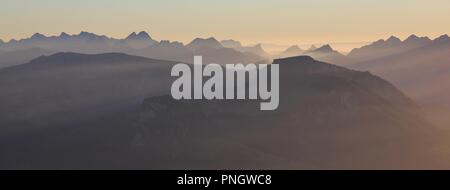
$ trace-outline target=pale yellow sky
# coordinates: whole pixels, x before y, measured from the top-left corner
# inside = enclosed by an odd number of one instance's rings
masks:
[[[450,32],[450,1],[445,0],[329,0],[175,0],[70,0],[0,0],[0,39],[7,41],[13,38],[18,39],[31,36],[35,31],[47,35],[57,35],[63,31],[72,34],[87,31],[119,38],[125,38],[130,32],[145,30],[154,38],[159,40],[167,39],[180,41],[186,43],[196,37],[208,37],[213,36],[219,39],[236,39],[248,44],[252,44],[261,42],[283,44],[299,44],[341,42],[367,42],[395,35],[401,38],[405,38],[411,34],[434,37]]]

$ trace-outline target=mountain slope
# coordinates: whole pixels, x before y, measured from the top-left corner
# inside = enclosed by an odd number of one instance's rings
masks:
[[[222,44],[214,38],[212,37],[205,39],[201,38],[197,38],[193,40],[193,41],[186,45],[186,47],[194,50],[202,48],[223,48]]]
[[[392,36],[386,40],[379,40],[371,44],[364,46],[360,48],[353,49],[347,56],[352,59],[356,62],[362,62],[376,59],[409,51],[410,50],[428,45],[433,42],[427,37],[417,37],[416,35],[412,35],[402,42],[399,38]]]
[[[259,111],[259,101],[237,101],[217,100],[205,102],[201,101],[175,101],[169,96],[153,97],[146,99],[137,124],[139,128],[133,143],[142,150],[147,159],[155,158],[155,167],[164,169],[171,168],[180,169],[191,168],[202,169],[235,168],[258,169],[262,168],[275,169],[355,169],[432,168],[444,165],[448,168],[448,163],[442,161],[443,157],[434,151],[435,145],[432,138],[433,128],[421,117],[418,107],[408,98],[386,81],[368,73],[353,71],[340,67],[316,61],[307,56],[274,60],[274,64],[280,64],[280,108],[273,112]]]
[[[130,54],[158,59],[175,61],[187,63],[193,63],[193,57],[198,55],[203,57],[203,63],[231,64],[244,63],[242,64],[254,63],[263,60],[263,58],[255,54],[246,52],[241,52],[231,48],[227,48],[222,46],[216,39],[211,37],[206,39],[198,38],[194,40],[186,46],[178,42],[161,41],[161,43],[145,48],[138,50],[127,52]]]

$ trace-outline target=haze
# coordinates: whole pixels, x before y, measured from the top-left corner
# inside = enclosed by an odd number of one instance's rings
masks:
[[[268,0],[229,1],[203,0],[190,1],[176,0],[171,1],[155,0],[151,1],[137,0],[122,1],[116,0],[99,0],[95,1],[81,0],[43,0],[39,1],[27,0],[1,0],[0,5],[0,39],[7,41],[13,38],[18,39],[27,37],[37,32],[47,35],[56,35],[63,31],[73,34],[78,33],[83,30],[119,38],[127,36],[131,31],[142,30],[149,31],[151,36],[157,39],[167,39],[176,40],[186,43],[196,37],[205,37],[214,36],[220,39],[238,39],[247,44],[263,43],[293,44],[366,42],[392,35],[405,38],[412,33],[434,37],[450,31],[450,17],[446,16],[450,6],[450,2],[445,0],[430,0],[426,1],[412,0],[404,0],[392,1],[385,0],[371,1],[345,0],[340,1],[324,0],[319,1],[291,0],[274,1]]]

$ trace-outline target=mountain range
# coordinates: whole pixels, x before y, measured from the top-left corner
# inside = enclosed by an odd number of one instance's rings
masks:
[[[410,37],[406,40],[402,42],[396,42],[397,45],[390,46],[386,45],[383,55],[388,55],[379,57],[381,51],[376,51],[372,57],[378,57],[367,61],[358,62],[347,66],[353,69],[369,71],[382,77],[390,81],[414,99],[425,108],[425,110],[430,112],[429,114],[437,123],[445,128],[448,127],[450,111],[450,89],[448,84],[450,71],[450,39],[446,34],[434,40],[428,40],[428,38],[422,38]],[[366,49],[377,49],[374,47],[367,47]]]
[[[444,35],[433,40],[432,40],[427,37],[417,37],[416,35],[412,35],[403,41],[396,37],[392,36],[386,40],[381,39],[371,44],[358,48],[353,49],[347,56],[352,59],[356,62],[370,61],[375,59],[392,55],[405,52],[414,49],[435,43],[440,43],[440,41],[446,41],[449,37],[446,35]]]
[[[298,45],[294,45],[289,47],[284,51],[282,52],[277,55],[278,58],[283,58],[297,56],[302,55],[306,50],[301,49]],[[313,50],[312,48],[311,50]]]
[[[272,56],[263,49],[261,44],[259,44],[252,46],[243,46],[241,43],[241,42],[230,39],[231,40],[222,40],[221,43],[223,46],[228,48],[232,48],[238,51],[250,53],[261,56],[261,57],[265,58],[269,58]]]
[[[344,55],[327,45],[306,50],[293,45],[278,55],[267,54],[260,45],[246,46],[235,40],[219,41],[213,37],[195,39],[187,44],[165,40],[153,40],[147,32],[132,33],[123,40],[86,32],[73,35],[62,33],[58,36],[47,36],[37,33],[26,39],[0,43],[0,134],[0,168],[5,169],[176,169],[379,169],[412,169],[449,168],[446,134],[450,112],[449,66],[450,38],[446,35],[433,39],[412,35],[403,41],[395,37],[377,41]],[[203,55],[204,63],[271,63],[280,65],[280,108],[272,113],[259,111],[258,100],[252,101],[175,101],[169,96],[171,83],[170,68],[178,62],[192,63],[194,55]]]
[[[340,65],[345,65],[351,62],[348,58],[339,52],[335,50],[329,45],[325,45],[318,48],[316,48],[312,47],[311,49],[304,52],[303,55],[307,55],[313,57],[313,58],[321,61],[326,62],[332,63]]]

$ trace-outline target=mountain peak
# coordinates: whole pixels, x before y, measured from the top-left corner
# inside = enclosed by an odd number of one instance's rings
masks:
[[[409,36],[405,41],[415,41],[421,39],[419,37],[413,34]]]
[[[37,40],[44,39],[47,37],[39,33],[36,33],[32,35],[31,38],[32,39]]]
[[[139,49],[147,47],[158,43],[158,42],[152,39],[147,32],[143,31],[139,32],[140,33],[133,32],[125,38],[125,40],[131,47]]]
[[[211,38],[205,38],[207,39],[201,38],[196,38],[190,43],[186,46],[193,48],[205,47],[214,48],[223,48],[222,44],[213,37],[209,37]]]
[[[442,35],[435,39],[435,41],[449,41],[450,39],[450,38],[447,34],[443,34],[445,35]]]
[[[196,38],[193,40],[193,42],[198,41],[217,41],[214,37],[204,38],[198,38],[200,37]]]
[[[128,36],[126,39],[127,40],[150,40],[151,38],[147,32],[143,31],[139,32],[140,33],[133,32],[129,35]]]
[[[391,43],[397,43],[402,41],[398,38],[394,36],[389,37],[386,41],[386,42]]]
[[[259,42],[259,44],[257,44],[253,47],[257,48],[261,48],[262,50],[262,46]]]
[[[324,45],[319,48],[313,51],[327,52],[334,51],[330,45],[329,44],[325,44],[327,45]]]
[[[295,52],[304,51],[297,45],[293,45],[291,46],[284,51],[286,52]]]

